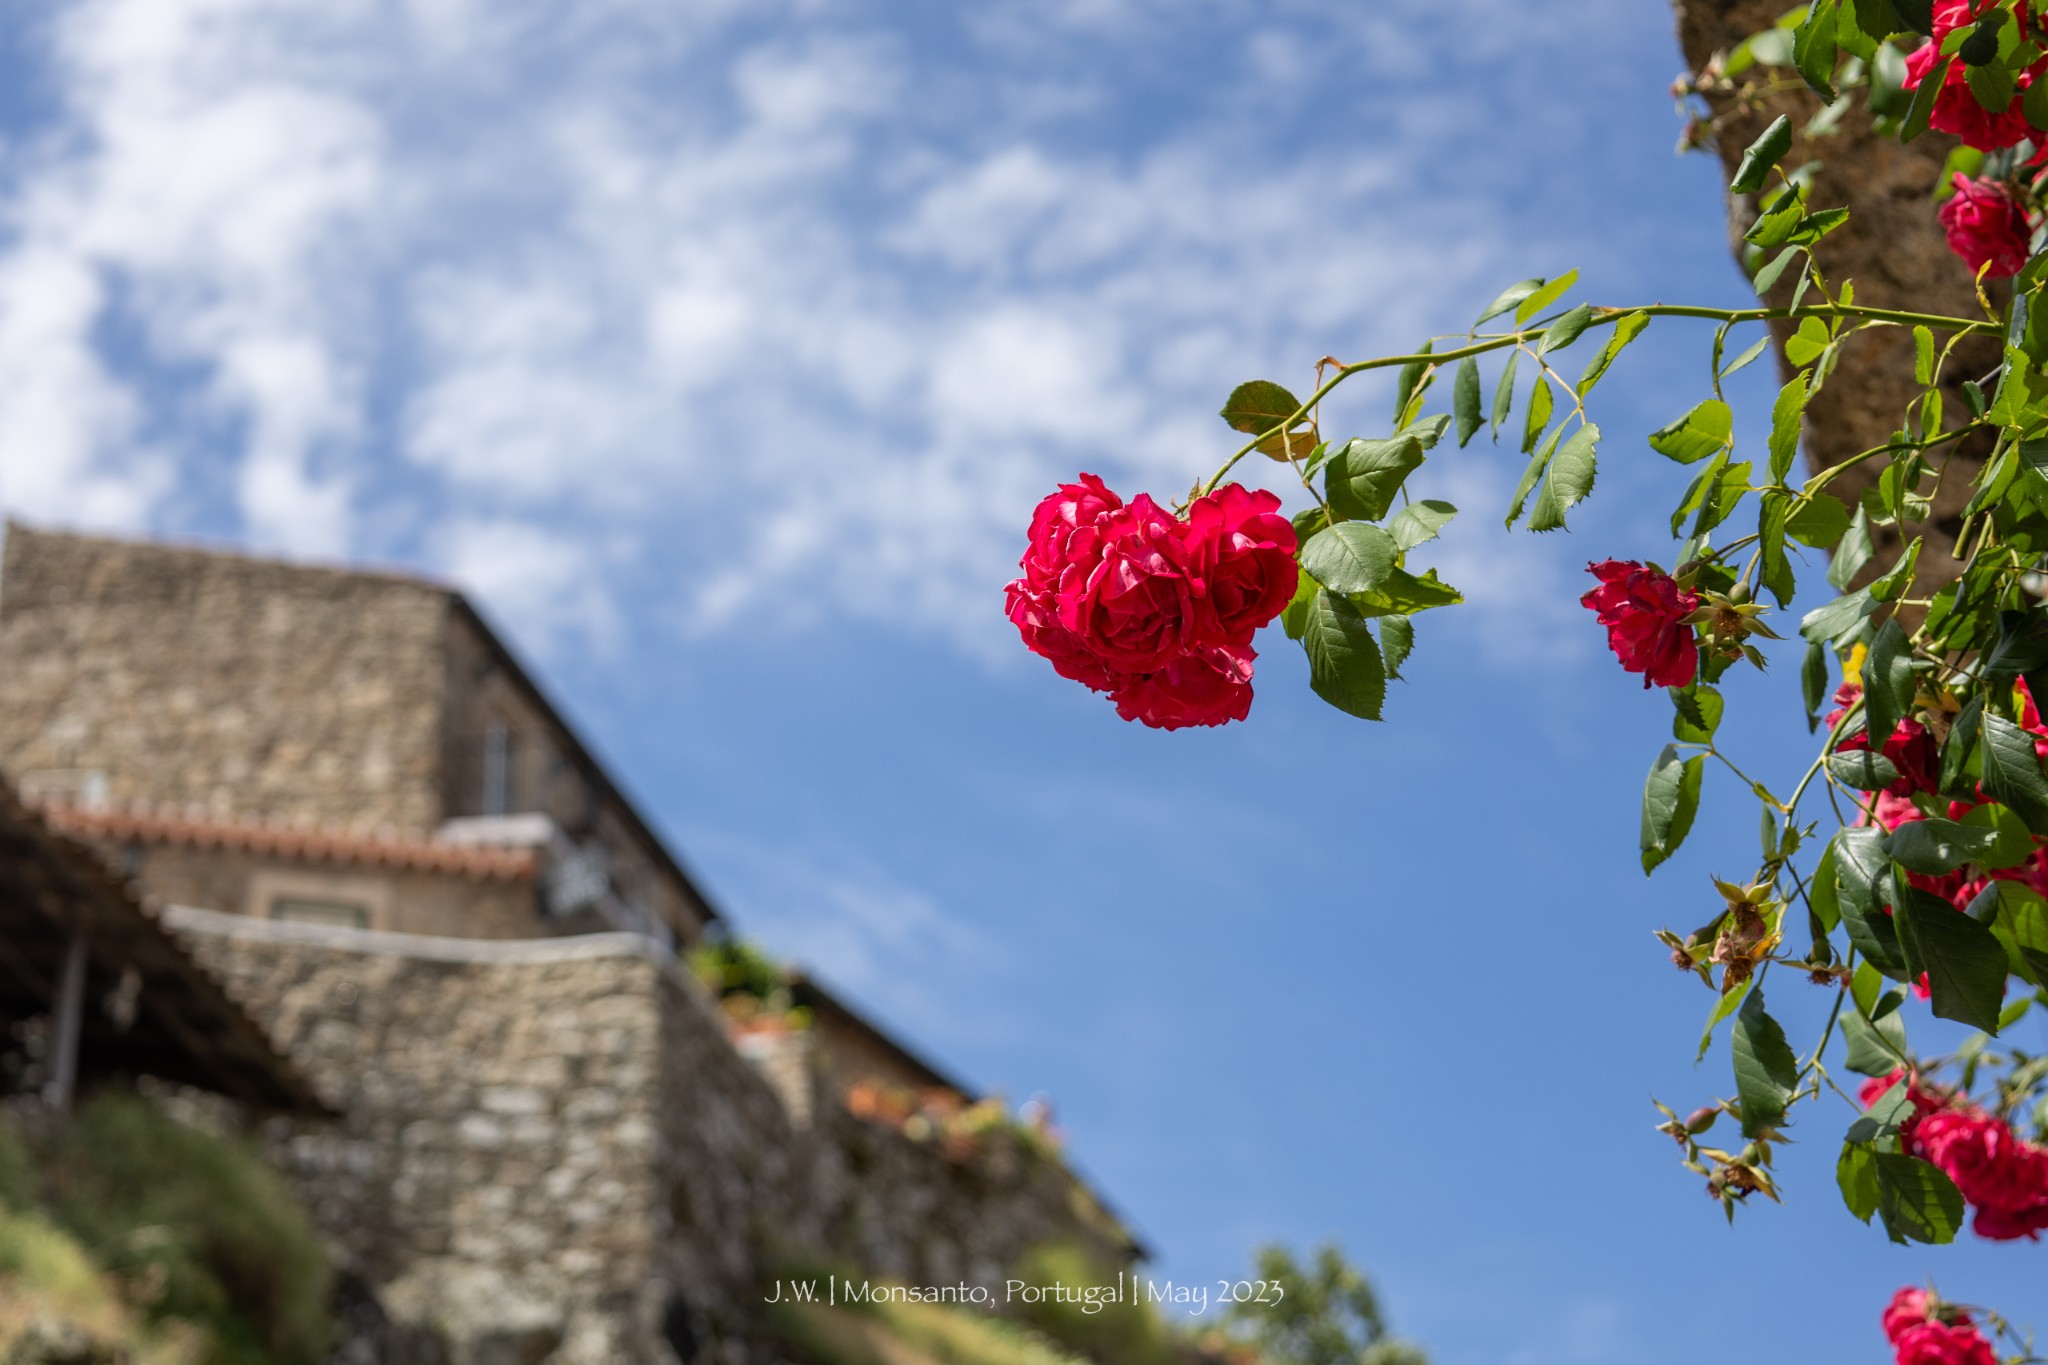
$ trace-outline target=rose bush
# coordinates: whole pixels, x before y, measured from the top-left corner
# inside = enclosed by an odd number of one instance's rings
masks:
[[[1782,165],[1793,145],[1790,114],[1769,125],[1744,154],[1729,190],[1746,201],[1745,261],[1759,295],[1790,302],[1741,308],[1573,303],[1576,273],[1506,288],[1468,326],[1391,357],[1319,364],[1307,399],[1267,379],[1238,385],[1220,414],[1246,440],[1174,507],[1120,498],[1093,475],[1061,487],[1037,506],[1007,609],[1024,642],[1064,676],[1110,696],[1120,717],[1165,729],[1240,721],[1251,712],[1254,634],[1273,621],[1306,652],[1312,691],[1345,713],[1376,721],[1417,642],[1417,618],[1463,599],[1419,560],[1458,508],[1409,488],[1486,431],[1527,457],[1504,522],[1556,532],[1594,488],[1604,437],[1589,408],[1595,389],[1645,329],[1665,318],[1712,324],[1708,393],[1644,442],[1679,471],[1665,552],[1595,560],[1584,596],[1620,667],[1669,700],[1672,732],[1644,782],[1638,847],[1646,874],[1672,859],[1708,799],[1758,802],[1762,849],[1699,891],[1703,925],[1656,935],[1705,996],[1700,1056],[1725,1045],[1732,1091],[1660,1125],[1730,1219],[1757,1194],[1780,1201],[1775,1152],[1808,1106],[1844,1105],[1836,1183],[1848,1212],[1898,1241],[1938,1246],[1964,1235],[2031,1246],[2048,1227],[2048,1059],[2013,1041],[2015,1026],[2048,1003],[2048,731],[2034,703],[2048,680],[2048,257],[2032,245],[2048,170],[2048,35],[2021,0],[1818,0],[1715,64],[1723,93],[1747,67],[1796,70],[1759,81],[1761,100],[1800,78],[1821,97],[1806,133],[1824,138],[1860,91],[1877,126],[1910,138],[1933,126],[1963,139],[1927,206],[1979,291],[1981,316],[1871,306],[1815,259],[1847,211],[1815,205],[1812,167]],[[1795,477],[1809,407],[1852,349],[1872,344],[1913,356],[1914,388],[1899,394],[1888,440]],[[1782,639],[1814,750],[1782,774],[1780,745],[1751,761],[1724,730],[1729,670],[1765,666]],[[2004,1319],[1914,1290],[1896,1295],[1883,1320],[1900,1362],[1992,1362]],[[1339,387],[1376,370],[1395,372],[1393,418],[1383,434],[1326,439]],[[1739,425],[1723,384],[1778,342],[1785,368],[1769,414]],[[1272,458],[1299,492],[1297,510],[1228,478],[1254,452]],[[1827,1002],[1796,1047],[1782,1001],[1797,990]],[[1559,365],[1589,337],[1575,377]],[[1724,1121],[1740,1138],[1713,1146]]]

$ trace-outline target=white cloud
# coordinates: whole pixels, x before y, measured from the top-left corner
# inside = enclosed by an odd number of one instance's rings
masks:
[[[1228,447],[1213,408],[1232,382],[1258,372],[1301,380],[1314,356],[1397,345],[1430,328],[1443,287],[1528,250],[1449,178],[1418,194],[1415,165],[1429,148],[1352,137],[1291,143],[1261,120],[1344,71],[1400,72],[1383,24],[1116,0],[992,7],[944,45],[861,0],[722,7],[534,0],[82,0],[61,11],[47,56],[60,114],[5,153],[11,191],[0,202],[0,501],[31,516],[130,527],[233,518],[262,546],[434,560],[558,639],[580,613],[616,620],[598,547],[633,542],[662,579],[697,584],[691,626],[716,630],[791,587],[810,609],[886,617],[985,649],[1003,630],[994,606],[1032,500],[1080,467],[1128,488],[1181,489]],[[1098,52],[1106,34],[1164,33],[1196,21],[1245,52],[1211,102],[1160,109],[1124,92],[1124,72]],[[1473,0],[1452,15],[1403,6],[1405,23],[1473,23],[1529,41],[1528,23]]]

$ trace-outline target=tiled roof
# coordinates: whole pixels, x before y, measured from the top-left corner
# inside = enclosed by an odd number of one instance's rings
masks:
[[[482,880],[528,881],[538,873],[535,851],[450,843],[384,828],[370,831],[152,807],[94,808],[52,803],[43,805],[40,812],[51,828],[74,838],[217,849],[298,861],[366,865],[413,871],[456,874]]]

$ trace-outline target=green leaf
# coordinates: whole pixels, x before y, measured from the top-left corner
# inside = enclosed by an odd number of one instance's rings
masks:
[[[1866,588],[1837,598],[1806,614],[1801,623],[1800,635],[1811,642],[1820,643],[1834,641],[1854,630],[1877,609],[1877,603]]]
[[[1938,60],[1931,69],[1923,73],[1920,84],[1915,90],[1901,129],[1902,140],[1910,141],[1927,131],[1931,114],[1940,91],[1944,88],[1953,59],[1945,57]]]
[[[1463,448],[1482,425],[1480,376],[1476,360],[1468,356],[1461,361],[1457,369],[1453,389],[1453,410],[1455,415],[1459,446]]]
[[[1300,552],[1301,568],[1329,590],[1342,594],[1371,591],[1383,583],[1400,564],[1401,550],[1393,536],[1378,526],[1348,520],[1326,529],[1307,543]]]
[[[1925,971],[1932,994],[1931,1009],[1936,1016],[1953,1020],[1996,1034],[2007,975],[2007,953],[1990,928],[1929,893],[1914,891],[1896,907],[1895,921],[1909,971]]]
[[[1521,516],[1528,495],[1535,487],[1553,455],[1564,430],[1562,423],[1544,442],[1541,448],[1531,458],[1512,496],[1511,504],[1505,519],[1505,525],[1511,528],[1517,518]]]
[[[1401,668],[1413,651],[1413,623],[1406,615],[1389,614],[1379,618],[1380,639],[1386,671],[1389,677],[1399,679]]]
[[[1381,720],[1386,687],[1384,660],[1365,620],[1346,598],[1324,589],[1308,604],[1302,641],[1310,663],[1312,690],[1328,703],[1352,715],[1369,720]]]
[[[1582,374],[1577,387],[1581,402],[1611,366],[1620,353],[1646,329],[1650,320],[1648,313],[1632,312],[1618,320],[1608,342],[1587,366]]]
[[[1983,699],[1974,695],[1965,703],[1952,724],[1940,750],[1941,768],[1937,780],[1938,790],[1948,793],[1976,795],[1977,782],[1974,776],[1981,776],[1981,763],[1973,777],[1970,761],[1978,746],[1983,710]]]
[[[2012,965],[2037,985],[2048,985],[2048,905],[2038,893],[2018,882],[2003,879],[1993,884],[1999,898],[1998,915],[1993,927],[1995,932],[2007,949]]]
[[[1292,393],[1279,384],[1263,380],[1255,380],[1237,385],[1219,413],[1231,428],[1249,434],[1260,435],[1278,428],[1297,412],[1301,405]],[[1307,421],[1302,417],[1289,425],[1300,425]]]
[[[1837,55],[1837,0],[1815,0],[1806,19],[1795,32],[1795,64],[1806,83],[1828,103],[1833,103],[1837,96],[1832,81]]]
[[[1875,1152],[1865,1144],[1845,1143],[1838,1161],[1837,1180],[1845,1204],[1854,1217],[1867,1224],[1879,1207],[1880,1195]]]
[[[1883,832],[1869,826],[1855,826],[1838,831],[1831,845],[1835,856],[1839,909],[1852,944],[1874,968],[1895,980],[1906,980],[1905,959],[1891,915],[1885,914],[1885,907],[1897,898],[1892,865],[1883,845]]]
[[[1684,688],[1667,689],[1674,705],[1673,736],[1681,743],[1705,744],[1710,742],[1717,730],[1725,708],[1724,699],[1717,689],[1702,682],[1697,682]]]
[[[1795,502],[1786,520],[1786,532],[1790,538],[1810,547],[1820,549],[1832,549],[1843,540],[1851,525],[1850,513],[1840,500],[1825,492],[1800,497]]]
[[[1730,187],[1732,193],[1743,194],[1754,193],[1764,188],[1769,171],[1780,162],[1793,145],[1790,117],[1781,115],[1769,125],[1745,151]]]
[[[1714,1031],[1723,1022],[1737,1011],[1746,999],[1754,983],[1753,979],[1739,984],[1736,988],[1719,996],[1703,1030],[1698,1046],[1695,1061],[1703,1060],[1711,1047]]]
[[[1924,326],[1916,326],[1913,333],[1915,344],[1915,382],[1923,386],[1932,385],[1933,379],[1935,352],[1934,338],[1930,329]]]
[[[1839,750],[1826,756],[1826,767],[1835,780],[1858,790],[1875,791],[1888,787],[1899,780],[1900,775],[1895,765],[1878,750],[1858,749],[1854,750]]]
[[[1422,500],[1409,505],[1387,522],[1387,528],[1402,551],[1406,551],[1437,537],[1441,531],[1457,514],[1457,508],[1448,502],[1437,500]]]
[[[1828,349],[1834,340],[1826,325],[1818,318],[1809,316],[1803,320],[1798,330],[1786,341],[1785,354],[1794,367],[1807,367]]]
[[[1540,357],[1554,350],[1562,350],[1573,344],[1591,324],[1594,315],[1590,305],[1579,305],[1557,319],[1539,338],[1536,353]]]
[[[1984,787],[1990,796],[2013,809],[2035,833],[2048,833],[2048,780],[2044,778],[2030,734],[2006,718],[1986,710],[1981,716],[1980,727]]]
[[[2048,86],[2035,79],[2022,95],[2022,113],[2029,125],[2036,130],[2048,130]]]
[[[1355,438],[1344,445],[1327,461],[1325,477],[1328,500],[1334,513],[1346,520],[1379,521],[1387,514],[1405,478],[1426,459],[1421,442],[1410,434],[1376,442]]]
[[[1796,581],[1785,547],[1786,531],[1792,496],[1774,490],[1763,494],[1759,525],[1759,548],[1762,586],[1775,596],[1781,609],[1788,606],[1796,593]]]
[[[1891,860],[1914,872],[1939,876],[1990,856],[1998,846],[1997,830],[1970,826],[1937,817],[1902,822],[1887,838],[1886,845]]]
[[[1596,467],[1595,453],[1599,434],[1597,426],[1588,423],[1583,425],[1564,442],[1549,465],[1530,515],[1529,530],[1539,532],[1561,529],[1565,526],[1564,513],[1586,497],[1594,483]]]
[[[1973,855],[1973,860],[1983,871],[1994,872],[2018,866],[2032,857],[2037,847],[2036,841],[2019,817],[2008,808],[1996,802],[1987,802],[1964,814],[1961,821],[1964,826],[1989,833],[1989,845]]]
[[[1994,62],[1979,66],[1969,66],[1966,77],[1970,90],[1984,108],[1994,114],[2002,114],[2008,110],[2017,94],[2017,88],[2011,73],[2003,65]]]
[[[1772,483],[1782,483],[1796,458],[1802,415],[1809,397],[1808,375],[1802,371],[1783,387],[1773,406],[1772,427],[1769,439],[1769,468]]]
[[[1539,376],[1532,389],[1525,419],[1521,449],[1526,453],[1535,449],[1537,442],[1547,425],[1553,410],[1554,396],[1547,380]]]
[[[1363,616],[1412,615],[1423,610],[1460,604],[1464,599],[1457,589],[1439,580],[1433,569],[1418,577],[1397,568],[1376,590],[1350,594],[1348,599]]]
[[[1873,1023],[1868,1021],[1860,1009],[1851,1007],[1843,1010],[1842,1022],[1846,1051],[1845,1064],[1851,1070],[1866,1076],[1883,1076],[1902,1065],[1907,1042],[1902,1018],[1895,1010]]]
[[[1301,640],[1305,631],[1308,608],[1322,588],[1308,573],[1297,574],[1297,585],[1295,593],[1287,607],[1283,609],[1281,620],[1285,634],[1291,639]]]
[[[1791,264],[1803,255],[1803,248],[1788,245],[1757,271],[1752,280],[1753,288],[1759,297],[1767,296]]]
[[[1494,299],[1475,321],[1476,326],[1512,309],[1544,287],[1545,281],[1540,278],[1531,278],[1511,285]]]
[[[1578,280],[1578,272],[1574,269],[1562,276],[1543,284],[1525,297],[1516,308],[1515,318],[1518,325],[1525,324],[1563,296]]]
[[[1647,876],[1675,852],[1689,832],[1697,813],[1703,777],[1704,756],[1683,759],[1675,746],[1667,745],[1660,754],[1647,779],[1642,806],[1640,845],[1643,868]]]
[[[1423,396],[1434,379],[1435,367],[1433,362],[1427,359],[1416,359],[1403,366],[1398,376],[1396,388],[1395,425],[1400,428],[1412,420]],[[1424,342],[1419,349],[1419,356],[1427,357],[1433,352],[1434,340]]]
[[[1913,705],[1916,687],[1911,665],[1911,645],[1896,618],[1892,616],[1879,628],[1869,651],[1863,672],[1868,735],[1873,747],[1883,747]]]
[[[1808,719],[1809,731],[1817,728],[1821,708],[1827,699],[1829,675],[1824,647],[1818,644],[1809,644],[1805,652],[1801,675],[1803,699]]]
[[[1746,349],[1733,361],[1720,371],[1719,378],[1725,380],[1746,367],[1763,354],[1770,344],[1771,336],[1767,333]]]
[[[1965,1205],[1960,1191],[1945,1173],[1921,1158],[1901,1153],[1874,1153],[1880,1196],[1879,1211],[1894,1242],[1951,1243],[1963,1224]]]
[[[1798,1063],[1781,1026],[1765,1011],[1762,990],[1752,990],[1737,1016],[1731,1039],[1738,1099],[1742,1109],[1742,1129],[1744,1136],[1754,1139],[1781,1122],[1798,1079]]]
[[[1693,464],[1728,446],[1732,429],[1732,410],[1723,400],[1711,399],[1699,404],[1683,417],[1651,434],[1649,441],[1652,449],[1681,464]]]
[[[1490,426],[1496,441],[1501,427],[1511,412],[1514,394],[1514,386],[1520,351],[1510,351],[1495,391]]]
[[[1830,584],[1845,593],[1853,580],[1874,555],[1874,545],[1869,533],[1867,517],[1860,505],[1856,510],[1847,531],[1836,548],[1827,577]]]
[[[1912,584],[1923,542],[1917,535],[1909,544],[1891,569],[1870,584],[1866,590],[1878,601],[1892,601],[1899,597]]]
[[[1862,32],[1881,43],[1894,34],[1907,31],[1908,26],[1890,0],[1854,0],[1852,10],[1855,23]]]
[[[1749,491],[1749,482],[1752,466],[1745,461],[1723,465],[1707,489],[1692,529],[1693,536],[1703,535],[1726,520]]]

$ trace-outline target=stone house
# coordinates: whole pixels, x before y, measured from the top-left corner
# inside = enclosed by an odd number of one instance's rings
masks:
[[[256,1018],[339,1117],[274,1116],[263,1130],[353,1279],[435,1359],[581,1362],[769,1359],[753,1309],[778,1258],[819,1257],[919,1283],[999,1282],[1038,1242],[1079,1241],[1113,1264],[1140,1254],[1137,1243],[1096,1194],[1021,1126],[992,1123],[937,1143],[902,1104],[954,1116],[975,1097],[810,978],[793,978],[809,1028],[741,1028],[680,958],[722,928],[718,911],[537,684],[459,592],[412,577],[299,566],[216,552],[46,532],[10,524],[0,556],[0,766],[53,829],[94,846]],[[874,1093],[926,1098],[878,1106]]]

